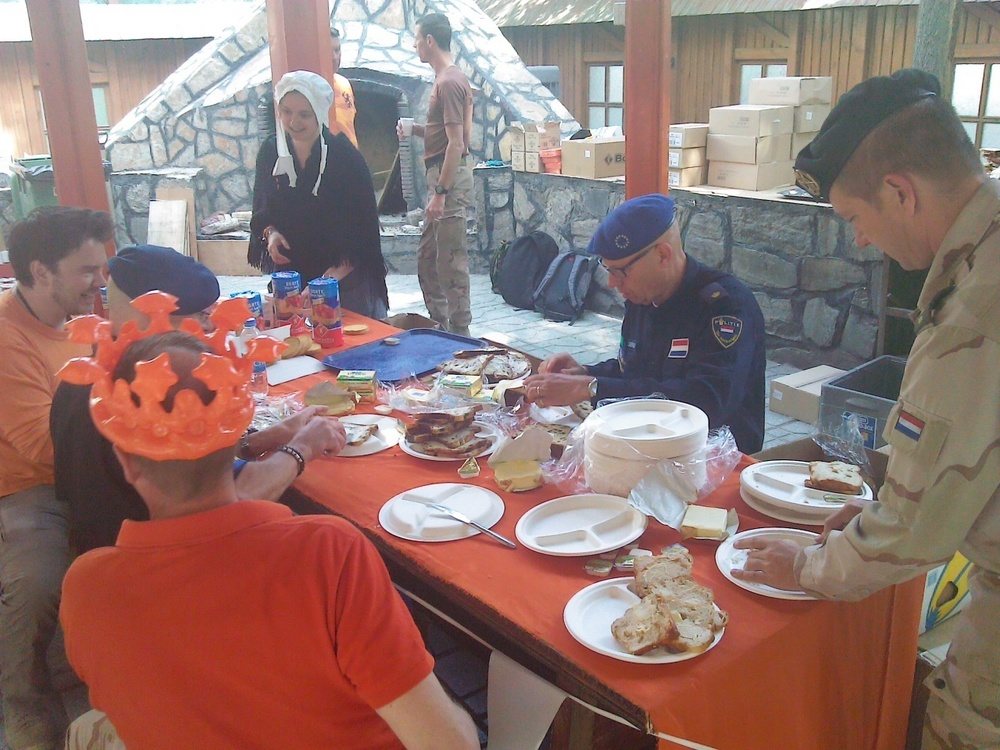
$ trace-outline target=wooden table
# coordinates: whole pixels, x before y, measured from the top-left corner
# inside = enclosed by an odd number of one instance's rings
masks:
[[[898,750],[904,743],[915,659],[917,622],[924,588],[920,580],[886,589],[859,603],[781,601],[745,592],[724,578],[713,562],[717,542],[687,542],[695,560],[694,578],[715,591],[717,603],[731,615],[725,635],[714,649],[689,661],[663,665],[629,664],[595,653],[574,641],[562,623],[563,606],[575,593],[597,580],[584,571],[584,559],[543,556],[523,547],[511,551],[482,535],[446,543],[409,542],[390,535],[378,524],[378,511],[387,500],[402,491],[426,484],[458,481],[458,462],[432,462],[406,455],[397,447],[371,456],[313,461],[295,487],[308,500],[355,523],[379,549],[398,583],[549,682],[592,705],[623,718],[650,733],[677,736],[720,750],[793,750],[843,748],[853,750]],[[471,482],[500,493],[507,509],[494,530],[513,539],[517,520],[533,506],[566,493],[551,485],[519,494],[499,492],[484,461],[482,475]],[[738,509],[741,529],[781,525],[749,508],[739,497],[739,470],[753,459],[746,459],[706,503]],[[654,551],[680,540],[677,533],[653,520],[636,545]],[[321,372],[282,387],[300,390],[328,376]],[[393,330],[375,323],[358,344],[386,335]],[[664,739],[660,747],[677,747]]]

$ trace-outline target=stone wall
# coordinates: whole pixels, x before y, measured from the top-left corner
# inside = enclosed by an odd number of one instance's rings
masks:
[[[717,190],[673,190],[685,250],[705,264],[731,272],[750,286],[764,314],[770,358],[804,368],[823,363],[848,369],[869,360],[875,353],[884,259],[878,249],[857,247],[850,227],[826,205],[719,194]],[[487,263],[491,252],[504,240],[538,229],[548,232],[562,249],[584,251],[602,218],[625,198],[622,180],[590,180],[559,175],[515,173],[505,169],[476,169],[478,227],[473,265]],[[602,313],[620,316],[623,310],[621,296],[607,288],[607,274],[599,268],[587,307]]]
[[[161,188],[189,188],[194,190],[196,195],[205,189],[205,178],[201,169],[173,169],[125,171],[113,173],[110,179],[115,228],[115,243],[119,248],[134,244],[145,244],[147,240],[149,209],[149,202],[156,199],[157,190]]]

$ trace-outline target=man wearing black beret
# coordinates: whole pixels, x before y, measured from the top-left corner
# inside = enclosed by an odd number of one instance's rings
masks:
[[[611,288],[618,289],[627,302],[618,357],[585,368],[564,352],[541,362],[539,373],[525,380],[527,399],[545,406],[569,405],[587,400],[665,394],[668,398],[697,406],[707,414],[712,429],[728,425],[740,450],[748,454],[761,450],[764,430],[764,375],[766,366],[763,316],[753,295],[745,285],[727,273],[704,266],[683,251],[672,199],[655,193],[628,200],[611,212],[600,224],[587,251],[601,258]]]
[[[49,417],[54,450],[56,499],[68,506],[70,514],[70,538],[77,553],[115,544],[123,520],[148,520],[148,509],[134,487],[127,482],[109,441],[98,432],[91,418],[89,404],[90,386],[61,383],[55,393]],[[165,291],[177,298],[176,323],[191,317],[209,325],[205,311],[216,303],[220,294],[219,281],[208,267],[170,248],[148,245],[124,247],[108,261],[108,315],[116,334],[127,321],[134,321],[141,327],[148,325],[148,318],[131,306],[131,300],[153,290]],[[344,430],[335,420],[323,417],[323,407],[310,407],[240,441],[240,459],[235,467],[239,495],[264,500],[277,500],[296,478],[308,460],[340,452],[346,441]]]
[[[818,197],[828,198],[837,214],[851,222],[858,246],[874,245],[908,269],[929,269],[913,319],[917,334],[905,370],[898,401],[882,434],[891,447],[886,481],[874,503],[852,501],[828,522],[820,543],[806,548],[780,543],[736,544],[750,550],[740,578],[785,589],[800,589],[828,599],[856,600],[947,563],[958,550],[974,564],[968,577],[970,597],[945,661],[926,680],[930,696],[923,732],[923,750],[1000,748],[1000,292],[1000,183],[987,177],[972,143],[933,75],[912,69],[863,82],[842,97],[813,142],[799,154],[796,165],[800,185]]]

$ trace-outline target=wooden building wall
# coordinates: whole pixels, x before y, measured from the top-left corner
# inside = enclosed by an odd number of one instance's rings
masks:
[[[87,42],[92,84],[105,86],[109,118],[112,124],[120,119],[203,45],[208,39],[185,39],[181,40],[155,40]],[[0,159],[47,152],[37,94],[38,81],[30,42],[0,44]]]
[[[674,87],[672,96],[673,122],[706,121],[709,107],[736,103],[739,98],[739,65],[746,63],[787,63],[789,75],[832,75],[835,99],[861,81],[875,75],[885,75],[910,64],[913,58],[918,6],[883,6],[763,13],[674,17],[673,21]],[[590,62],[619,62],[624,60],[624,30],[609,24],[503,28],[506,36],[528,65],[559,65],[561,73],[562,101],[578,119],[586,118],[586,65]],[[1000,60],[1000,12],[979,3],[966,5],[960,17],[955,60]]]

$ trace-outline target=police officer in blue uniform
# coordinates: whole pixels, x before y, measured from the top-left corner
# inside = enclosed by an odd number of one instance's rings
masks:
[[[542,361],[538,374],[525,379],[527,399],[543,406],[565,405],[590,400],[664,394],[667,398],[695,405],[707,414],[712,429],[728,425],[741,451],[752,454],[762,448],[764,425],[765,332],[762,312],[748,287],[724,271],[710,269],[684,253],[671,198],[656,194],[627,200],[605,218],[592,239],[587,251],[598,256],[609,275],[609,287],[618,289],[626,300],[619,357],[589,366],[581,366],[566,352]]]

